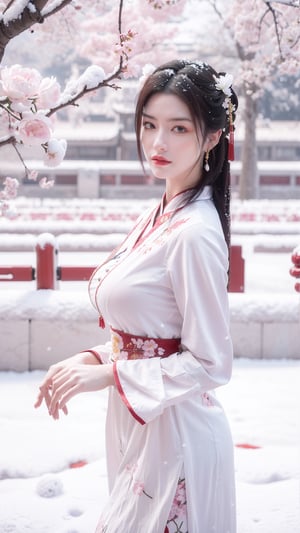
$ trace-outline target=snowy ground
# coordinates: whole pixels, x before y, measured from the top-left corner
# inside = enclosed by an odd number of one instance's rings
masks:
[[[93,533],[99,514],[107,496],[105,462],[104,428],[106,393],[90,393],[73,399],[70,403],[69,415],[56,422],[49,418],[45,408],[36,411],[33,407],[37,389],[44,373],[37,372],[18,374],[11,372],[0,372],[0,533]],[[300,533],[300,455],[299,451],[300,361],[261,361],[235,360],[232,381],[218,392],[229,418],[235,444],[237,497],[238,533]],[[299,202],[288,203],[260,203],[236,207],[234,243],[242,244],[246,265],[246,292],[266,292],[294,293],[294,281],[288,273],[291,263],[291,248],[300,243]],[[34,264],[34,254],[31,250],[33,237],[24,235],[16,237],[11,234],[2,240],[1,264]],[[85,246],[85,252],[60,251],[60,264],[98,264],[100,251],[86,252],[88,247],[93,250],[97,237],[76,236],[76,242]],[[33,284],[17,284],[19,290],[35,288]],[[64,283],[61,290],[74,290],[74,283]],[[76,283],[76,290],[86,290],[86,284]],[[1,290],[12,288],[10,283],[2,283]],[[38,229],[49,232],[49,225]],[[119,221],[118,225],[124,230],[124,224]],[[65,240],[65,244],[72,239],[69,235]],[[15,247],[9,245],[14,240]]]
[[[33,407],[38,385],[43,375],[40,371],[22,374],[0,373],[0,428],[1,434],[0,449],[0,533],[92,533],[107,495],[105,466],[104,427],[106,393],[88,393],[70,401],[69,415],[56,422],[48,416],[45,408],[36,411]],[[300,533],[299,486],[299,386],[300,362],[290,361],[271,362],[235,360],[232,382],[218,392],[227,412],[232,429],[235,446],[237,495],[238,533]],[[84,461],[87,465],[79,467]]]

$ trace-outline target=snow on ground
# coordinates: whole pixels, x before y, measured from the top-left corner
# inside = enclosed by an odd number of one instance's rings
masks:
[[[0,372],[0,533],[93,533],[99,515],[107,497],[104,432],[106,392],[85,394],[71,400],[68,416],[54,422],[48,415],[45,408],[36,411],[33,406],[38,386],[44,374],[39,371],[22,373]],[[218,391],[231,424],[235,448],[237,493],[238,533],[300,533],[299,450],[300,361],[255,361],[235,359],[232,382]],[[300,202],[262,202],[235,206],[235,213],[233,243],[242,244],[246,265],[246,292],[294,294],[294,281],[289,274],[291,263],[291,249],[300,242],[299,210]],[[59,254],[61,264],[97,264],[105,252],[99,250],[109,247],[109,234],[103,235],[68,236],[66,229],[67,220],[58,220],[64,229],[63,241],[65,250]],[[10,235],[1,239],[1,264],[34,264],[33,244],[35,237],[33,233],[17,235],[18,227],[25,223],[17,219],[9,228]],[[109,214],[107,224],[114,224],[114,239],[119,239],[129,220],[113,220]],[[34,227],[38,232],[50,230],[48,224],[44,226],[26,215],[30,230]],[[65,283],[60,288],[64,290],[86,290],[86,283]],[[66,206],[70,211],[72,206],[94,207],[83,202],[75,201]],[[34,290],[33,284],[12,284],[22,290]],[[62,203],[49,201],[42,206],[53,210]],[[12,288],[10,283],[2,283],[1,290]],[[30,206],[31,212],[41,207],[37,204]],[[71,251],[75,245],[86,252]],[[95,232],[95,221],[89,219],[86,224],[92,224]]]
[[[105,461],[104,428],[106,393],[87,393],[72,399],[69,406],[69,415],[54,422],[48,415],[44,407],[39,410],[33,408],[38,386],[44,374],[39,371],[29,373],[0,373],[0,429],[1,433],[0,476],[0,533],[92,533],[107,496]],[[300,361],[259,361],[235,360],[232,380],[229,385],[219,390],[218,394],[226,410],[232,429],[235,447],[237,495],[238,533],[298,533],[300,528],[299,489],[299,387]]]

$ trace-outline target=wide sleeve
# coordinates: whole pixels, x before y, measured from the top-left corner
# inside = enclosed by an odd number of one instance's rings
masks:
[[[181,337],[183,352],[175,353],[166,358],[158,358],[130,361],[117,361],[114,365],[115,381],[122,399],[135,418],[142,423],[148,422],[162,413],[165,408],[180,402],[194,394],[210,390],[227,383],[230,378],[232,369],[232,345],[229,330],[229,311],[227,289],[228,256],[226,245],[220,232],[212,226],[201,232],[196,224],[183,230],[171,244],[166,261],[166,266],[170,287],[174,294],[182,323]]]
[[[89,352],[93,354],[98,360],[100,364],[107,364],[111,362],[112,352],[112,348],[111,341],[109,341],[104,344],[95,346],[86,350],[83,351],[85,352]]]

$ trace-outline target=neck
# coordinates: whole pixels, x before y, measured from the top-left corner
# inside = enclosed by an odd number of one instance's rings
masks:
[[[174,198],[179,195],[191,190],[195,188],[194,187],[190,187],[176,190],[177,189],[168,190],[167,186],[166,189],[164,197],[164,207]]]

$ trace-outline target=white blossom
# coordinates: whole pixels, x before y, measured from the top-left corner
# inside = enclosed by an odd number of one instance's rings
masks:
[[[218,77],[214,76],[215,81],[216,81],[215,85],[216,89],[220,90],[227,96],[231,96],[232,93],[231,88],[233,81],[233,76],[230,74],[226,73],[225,75],[222,75]]]

